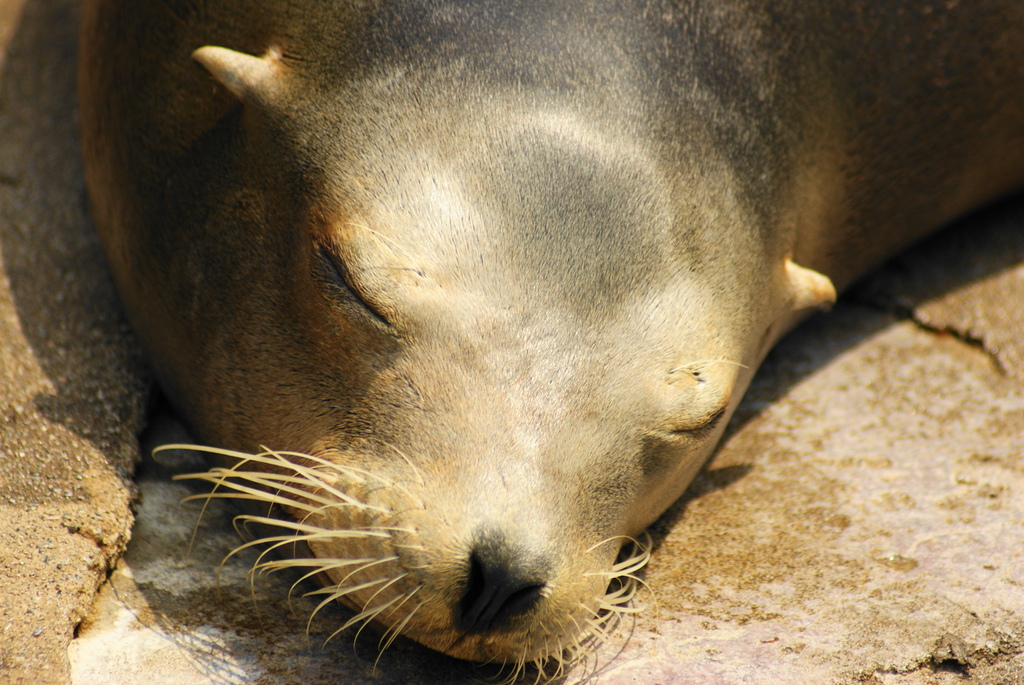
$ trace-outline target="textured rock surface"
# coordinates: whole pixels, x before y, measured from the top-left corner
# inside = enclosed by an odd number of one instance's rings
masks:
[[[919,247],[864,283],[831,314],[811,321],[773,352],[743,404],[725,444],[685,497],[656,527],[657,552],[646,574],[648,612],[591,660],[599,683],[874,683],[888,685],[1024,683],[1024,207],[1020,202],[992,211]],[[322,608],[305,633],[314,598],[287,597],[292,578],[262,578],[252,590],[245,574],[254,552],[219,563],[238,542],[223,506],[210,507],[196,529],[200,506],[177,502],[191,491],[168,475],[195,465],[148,465],[140,475],[138,520],[125,556],[106,584],[104,574],[127,540],[134,442],[146,387],[85,216],[74,129],[73,80],[75,1],[0,0],[0,40],[8,46],[0,70],[0,606],[0,682],[151,683],[471,683],[493,673],[399,641],[375,665],[377,635],[349,629],[322,645],[347,616],[337,607]],[[102,583],[100,598],[89,613],[92,592]]]
[[[74,115],[75,2],[25,2],[5,0],[0,3],[0,39],[4,48],[0,79],[0,570],[0,682],[63,683],[69,678],[66,648],[78,623],[88,614],[96,591],[127,542],[131,523],[131,475],[136,457],[135,435],[140,425],[145,384],[85,212]]]

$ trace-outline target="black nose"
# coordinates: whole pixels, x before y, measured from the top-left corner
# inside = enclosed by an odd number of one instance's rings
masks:
[[[466,586],[455,613],[456,624],[459,629],[469,633],[480,633],[505,627],[512,618],[524,614],[533,608],[542,597],[546,574],[538,563],[505,544],[502,539],[491,536],[476,545],[470,555]]]

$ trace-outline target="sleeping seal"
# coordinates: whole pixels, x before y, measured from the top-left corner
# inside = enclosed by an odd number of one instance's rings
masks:
[[[760,3],[751,1],[343,0],[87,0],[84,4],[80,82],[82,139],[92,210],[121,295],[161,385],[198,439],[235,459],[203,475],[227,495],[273,503],[287,517],[271,547],[302,541],[312,552],[292,560],[261,557],[263,570],[294,566],[325,578],[324,601],[343,600],[365,619],[460,658],[517,663],[572,658],[622,610],[643,554],[617,555],[677,498],[712,451],[758,364],[778,337],[882,259],[960,214],[1024,184],[1024,4],[1010,0],[899,3],[886,0]]]

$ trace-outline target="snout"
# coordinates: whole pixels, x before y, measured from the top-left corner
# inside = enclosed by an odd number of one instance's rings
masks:
[[[326,586],[313,592],[327,601],[339,600],[357,613],[337,631],[366,622],[377,623],[383,632],[382,647],[400,633],[437,650],[462,659],[509,664],[518,669],[528,663],[564,665],[582,655],[593,642],[607,639],[609,627],[627,608],[633,596],[632,574],[647,561],[644,551],[616,563],[616,557],[625,540],[620,535],[588,541],[548,508],[528,504],[518,516],[504,505],[505,517],[487,516],[482,524],[477,510],[438,505],[446,500],[434,494],[315,456],[269,452],[253,455],[217,451],[240,461],[235,466],[187,476],[213,483],[216,489],[207,496],[261,500],[283,509],[290,517],[242,516],[245,520],[278,527],[280,533],[244,545],[265,544],[268,548],[293,551],[299,541],[313,553],[307,558],[260,557],[255,572],[307,568],[306,578],[319,574]]]
[[[608,636],[610,626],[625,612],[633,596],[633,573],[647,561],[639,550],[624,564],[616,561],[627,539],[619,536],[593,539],[583,537],[566,518],[539,512],[545,508],[534,502],[528,515],[532,523],[522,526],[513,512],[503,521],[489,517],[486,523],[461,527],[458,513],[423,510],[411,513],[404,526],[417,531],[394,546],[403,566],[410,572],[407,588],[422,587],[420,593],[427,602],[403,632],[417,641],[462,659],[518,665],[534,662],[539,666],[550,660],[560,664],[571,661]]]
[[[535,610],[551,591],[553,561],[542,552],[531,551],[511,543],[501,531],[482,531],[471,548],[467,559],[464,588],[453,612],[455,628],[470,634],[480,634],[506,629]]]

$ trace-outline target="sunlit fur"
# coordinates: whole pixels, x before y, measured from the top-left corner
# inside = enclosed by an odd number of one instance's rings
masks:
[[[568,670],[578,664],[586,664],[586,655],[609,641],[623,618],[640,613],[644,609],[634,603],[639,587],[646,585],[636,574],[649,562],[652,548],[650,536],[645,532],[643,542],[627,537],[629,553],[607,570],[587,572],[587,576],[599,576],[607,578],[609,583],[605,594],[597,598],[597,611],[580,602],[589,615],[579,628],[579,632],[566,641],[553,645],[550,651],[535,659],[522,658],[506,665],[511,669],[503,683],[515,683],[531,665],[537,673],[533,682],[538,683],[556,680],[567,674]],[[597,544],[592,549],[615,540],[612,538]]]
[[[188,496],[185,501],[200,500],[206,503],[215,498],[241,500],[269,505],[266,514],[239,514],[234,520],[237,531],[247,538],[252,526],[271,527],[281,533],[248,540],[231,551],[224,560],[254,546],[261,550],[249,574],[253,582],[259,575],[288,570],[303,572],[291,588],[318,575],[323,582],[331,571],[344,573],[340,582],[328,581],[325,587],[304,594],[321,599],[312,612],[306,627],[323,607],[340,599],[357,613],[330,634],[325,643],[352,626],[359,626],[355,639],[367,624],[376,623],[382,630],[378,646],[381,654],[402,634],[416,639],[415,630],[406,630],[426,601],[421,584],[391,597],[376,599],[407,576],[408,571],[388,569],[400,559],[395,555],[375,556],[369,543],[361,546],[369,553],[343,558],[319,557],[306,553],[309,545],[326,542],[367,542],[375,539],[395,545],[394,534],[411,531],[398,525],[378,525],[328,529],[311,521],[327,510],[346,510],[356,517],[361,512],[374,514],[374,520],[388,520],[395,512],[360,500],[336,485],[340,481],[376,481],[382,488],[402,488],[393,482],[362,470],[343,466],[313,455],[269,450],[253,454],[193,445],[164,445],[157,450],[194,450],[233,460],[235,465],[216,467],[205,472],[177,475],[175,479],[199,480],[213,485],[211,492]],[[589,552],[605,544],[627,542],[629,552],[609,568],[590,570],[583,575],[607,579],[606,592],[589,602],[580,602],[585,614],[583,622],[568,616],[576,631],[556,635],[545,625],[538,626],[546,633],[552,633],[540,656],[522,656],[502,662],[501,682],[511,683],[520,679],[532,666],[535,683],[546,682],[564,676],[570,668],[585,661],[586,654],[609,640],[622,618],[640,612],[634,601],[641,582],[636,575],[650,560],[650,537],[642,543],[630,538],[611,538],[594,545]],[[281,518],[272,514],[275,506],[291,514],[295,518]],[[352,601],[356,595],[363,595],[361,601]]]

